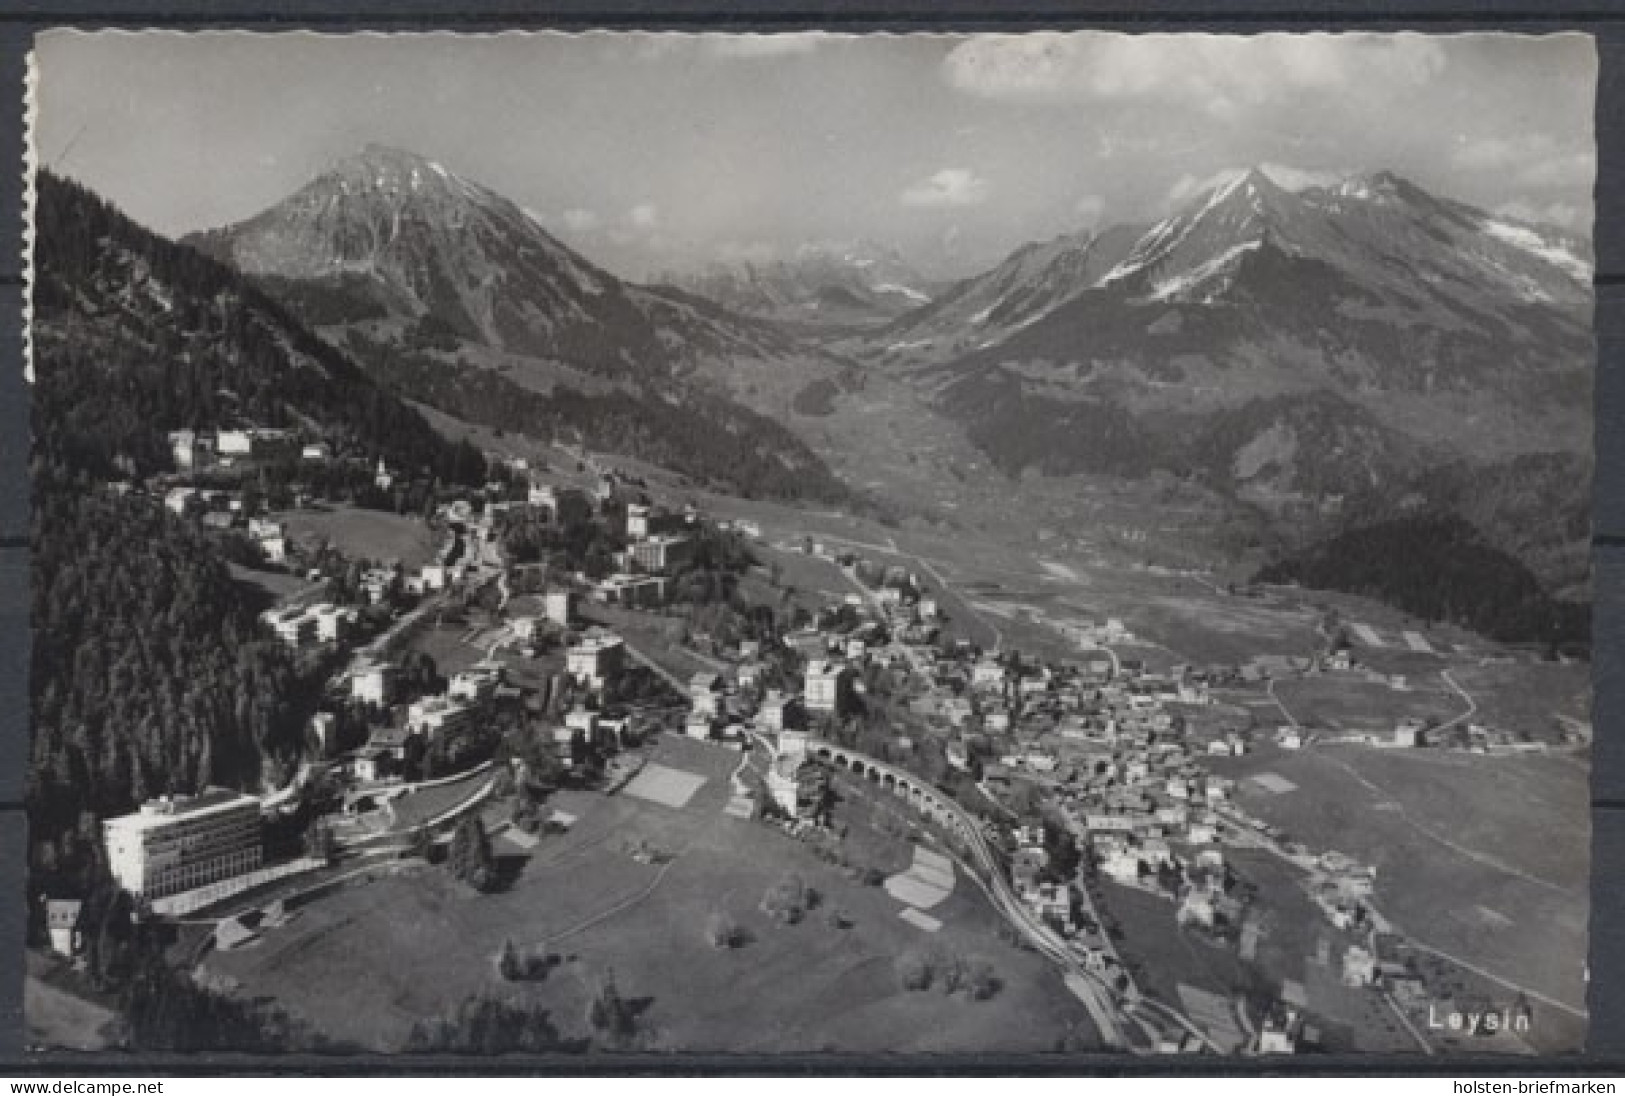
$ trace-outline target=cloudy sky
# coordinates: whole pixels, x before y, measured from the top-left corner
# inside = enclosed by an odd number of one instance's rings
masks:
[[[1279,178],[1390,169],[1462,201],[1587,232],[1592,218],[1594,47],[1585,36],[1264,35],[1255,37],[1050,33],[1015,36],[698,36],[642,34],[446,36],[61,33],[39,40],[35,147],[42,163],[88,183],[148,226],[173,235],[247,218],[370,141],[408,148],[511,197],[592,257],[633,276],[719,257],[775,257],[806,244],[868,239],[895,246],[931,274],[966,274],[1028,241],[1107,222],[1152,219],[1227,169],[1269,163]]]

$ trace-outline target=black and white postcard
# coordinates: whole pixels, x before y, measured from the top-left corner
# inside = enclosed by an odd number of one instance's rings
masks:
[[[26,1041],[37,1050],[707,1055],[1177,1055],[1298,1061],[1318,1054],[1557,1055],[1585,1047],[1589,862],[1594,42],[1584,35],[1260,34],[286,34],[52,31],[36,39],[31,76],[32,653]]]

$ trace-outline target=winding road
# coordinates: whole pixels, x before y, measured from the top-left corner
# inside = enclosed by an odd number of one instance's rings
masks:
[[[1280,711],[1293,729],[1301,729],[1301,725],[1297,719],[1285,705],[1275,691],[1276,681],[1273,677],[1267,681],[1266,692],[1270,699]]]
[[[1469,693],[1453,678],[1449,670],[1442,670],[1440,675],[1447,685],[1461,697],[1468,705],[1466,710],[1446,722],[1439,725],[1435,730],[1445,730],[1473,716],[1478,711],[1478,706],[1474,697]]]

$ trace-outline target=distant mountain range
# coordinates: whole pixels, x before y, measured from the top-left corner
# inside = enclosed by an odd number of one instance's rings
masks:
[[[806,245],[790,257],[756,262],[712,263],[697,271],[664,274],[659,281],[717,302],[737,313],[769,319],[794,328],[820,332],[875,326],[929,304],[941,286],[912,268],[898,251],[865,240],[846,244]]]
[[[1442,199],[1386,171],[1293,190],[1255,169],[1225,178],[1155,225],[1118,227],[1022,248],[1002,264],[844,348],[905,374],[1005,470],[1084,471],[1139,476],[1158,468],[1188,474],[1309,532],[1403,509],[1456,503],[1476,475],[1531,491],[1530,477],[1547,480],[1547,499],[1588,506],[1591,388],[1594,365],[1589,247],[1582,240]],[[1544,573],[1560,582],[1585,572],[1567,511],[1551,514]],[[1496,541],[1530,551],[1532,535],[1478,506]]]
[[[188,240],[239,268],[335,344],[350,348],[385,384],[466,419],[617,445],[702,479],[768,493],[834,498],[844,491],[796,431],[815,438],[817,418],[863,397],[862,374],[886,370],[1009,472],[1185,475],[1266,517],[1290,544],[1405,514],[1438,510],[1468,515],[1496,548],[1517,554],[1557,588],[1585,582],[1584,527],[1591,470],[1589,418],[1594,356],[1589,246],[1583,239],[1446,200],[1386,171],[1305,185],[1262,169],[1228,173],[1156,224],[1115,226],[1023,246],[992,270],[949,286],[930,284],[895,253],[871,244],[810,247],[779,262],[711,266],[650,287],[623,282],[561,243],[513,202],[411,153],[370,146],[256,217]]]
[[[185,242],[240,269],[332,341],[353,350],[374,373],[410,396],[470,421],[615,447],[707,481],[751,492],[830,499],[845,493],[819,459],[790,430],[736,402],[727,389],[727,375],[738,362],[771,362],[798,368],[803,348],[776,327],[675,289],[640,287],[623,282],[561,243],[516,204],[422,156],[371,144],[267,210],[239,224],[189,236]]]

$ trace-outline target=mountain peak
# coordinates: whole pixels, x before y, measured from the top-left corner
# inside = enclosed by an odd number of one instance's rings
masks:
[[[468,197],[482,190],[451,172],[437,162],[410,151],[370,141],[354,154],[333,164],[314,181],[317,185],[325,181],[337,182],[343,192],[384,192],[397,195],[433,190],[458,190]]]
[[[422,164],[428,162],[426,158],[417,153],[398,147],[375,141],[368,141],[363,144],[354,158],[374,162],[398,162]]]
[[[1262,212],[1262,203],[1269,203],[1285,197],[1291,192],[1277,182],[1264,165],[1255,165],[1239,173],[1212,193],[1211,201],[1215,204],[1228,199],[1237,198],[1249,200],[1258,211]]]
[[[1334,188],[1339,195],[1369,198],[1391,199],[1438,204],[1440,200],[1393,170],[1384,168],[1373,172],[1351,176]]]
[[[1254,165],[1247,170],[1243,179],[1244,186],[1263,189],[1280,189],[1263,165]]]

